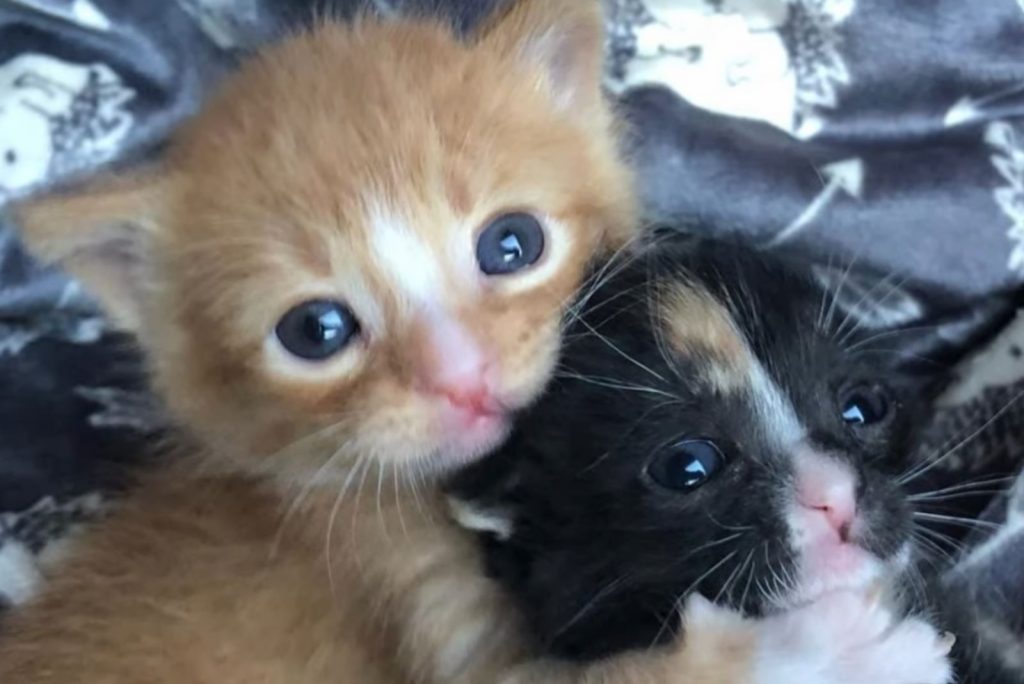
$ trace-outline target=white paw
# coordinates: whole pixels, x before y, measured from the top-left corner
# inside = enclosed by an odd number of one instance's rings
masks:
[[[838,592],[824,596],[811,604],[758,622],[760,648],[755,680],[759,684],[791,684],[798,681],[819,684],[947,684],[952,681],[952,670],[948,655],[954,640],[921,619],[896,617],[874,596],[859,592]]]

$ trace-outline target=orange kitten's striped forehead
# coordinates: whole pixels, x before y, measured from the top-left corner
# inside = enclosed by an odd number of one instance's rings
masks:
[[[169,155],[169,173],[104,194],[69,199],[60,210],[103,214],[112,204],[146,214],[141,302],[122,307],[119,281],[96,278],[75,244],[37,240],[42,254],[62,259],[99,288],[111,286],[111,307],[140,331],[162,389],[178,412],[209,441],[265,465],[307,475],[342,448],[341,464],[357,454],[388,462],[450,465],[485,452],[504,436],[509,413],[533,400],[551,375],[558,350],[561,312],[576,291],[591,258],[622,241],[634,223],[629,176],[617,157],[608,114],[600,94],[601,24],[596,2],[580,0],[521,0],[472,39],[460,41],[442,27],[419,23],[325,26],[273,49],[246,66],[178,137]],[[44,234],[52,215],[38,208],[25,212],[29,233]],[[296,458],[285,448],[298,442],[306,459]],[[321,438],[329,448],[307,448]]]

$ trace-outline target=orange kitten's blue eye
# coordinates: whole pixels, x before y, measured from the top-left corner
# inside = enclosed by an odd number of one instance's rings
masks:
[[[481,271],[487,275],[504,275],[513,273],[534,264],[542,255],[545,245],[544,231],[539,221],[534,217],[525,213],[511,213],[500,216],[489,224],[481,234],[477,242],[476,255]]]
[[[698,488],[717,474],[725,464],[725,459],[717,445],[709,440],[686,440],[669,446],[648,465],[647,473],[654,482],[667,489],[678,491],[689,491]]]
[[[312,300],[295,306],[282,317],[275,328],[275,333],[282,346],[290,353],[297,357],[307,360],[317,361],[326,359],[343,349],[359,331],[359,323],[350,310],[339,302],[327,300]]]

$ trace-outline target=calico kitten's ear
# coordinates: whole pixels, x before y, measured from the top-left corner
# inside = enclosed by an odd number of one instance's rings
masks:
[[[546,84],[559,106],[566,111],[577,112],[582,116],[592,115],[602,104],[601,84],[604,41],[604,26],[600,3],[596,0],[513,0],[507,9],[485,25],[478,35],[482,43],[541,70],[545,77]]]
[[[159,170],[150,169],[130,175],[108,177],[73,189],[26,200],[13,207],[14,218],[30,251],[44,263],[58,265],[82,282],[92,295],[96,296],[117,325],[129,330],[135,330],[139,323],[143,276],[141,272],[147,241],[159,228],[166,214],[169,175]]]

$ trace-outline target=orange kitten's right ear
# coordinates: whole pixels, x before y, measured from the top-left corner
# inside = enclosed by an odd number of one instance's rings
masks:
[[[540,68],[553,97],[561,109],[584,116],[592,116],[603,107],[601,86],[604,43],[604,25],[600,0],[511,0],[509,8],[487,23],[479,33],[480,43],[519,60],[529,67]]]
[[[142,270],[146,246],[151,236],[159,230],[166,214],[169,175],[161,171],[148,170],[134,174],[103,179],[68,191],[32,198],[16,204],[13,209],[14,218],[30,251],[44,263],[59,265],[83,283],[90,293],[96,296],[117,325],[132,331],[138,327],[143,286]]]

